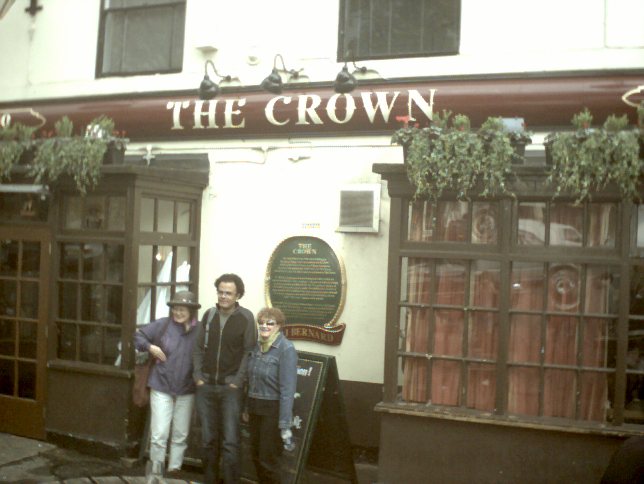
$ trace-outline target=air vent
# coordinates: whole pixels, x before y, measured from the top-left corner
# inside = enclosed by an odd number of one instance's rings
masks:
[[[361,185],[353,185],[342,189],[340,193],[340,214],[338,232],[354,232],[377,233],[379,228],[380,188],[380,184],[365,184]]]

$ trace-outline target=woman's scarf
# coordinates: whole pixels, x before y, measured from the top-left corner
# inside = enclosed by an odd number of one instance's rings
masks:
[[[266,340],[265,341],[260,339],[259,341],[262,353],[266,353],[270,348],[273,342],[276,340],[280,333],[280,331],[277,331]]]

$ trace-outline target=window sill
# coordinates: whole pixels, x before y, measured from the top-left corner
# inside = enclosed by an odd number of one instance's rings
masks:
[[[133,372],[128,370],[124,370],[120,368],[107,365],[101,365],[92,363],[55,359],[57,360],[50,360],[47,364],[48,369],[96,375],[100,375],[116,377],[130,379]]]
[[[523,428],[535,430],[540,430],[620,437],[626,437],[642,435],[642,426],[633,424],[625,424],[618,427],[605,424],[558,419],[552,418],[548,419],[532,420],[526,417],[499,416],[478,411],[467,412],[467,410],[408,403],[391,403],[379,402],[375,408],[376,412],[414,417],[440,419],[471,423]]]

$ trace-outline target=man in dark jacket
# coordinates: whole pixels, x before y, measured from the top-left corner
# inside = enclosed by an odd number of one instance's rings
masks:
[[[235,274],[224,274],[215,281],[218,299],[216,307],[210,308],[204,315],[197,331],[193,353],[194,380],[197,386],[196,397],[196,406],[201,424],[203,454],[202,459],[204,470],[204,484],[213,484],[219,481],[219,458],[222,457],[222,477],[224,484],[236,484],[240,482],[241,473],[240,452],[240,422],[243,390],[249,353],[257,342],[257,334],[253,314],[247,309],[240,306],[238,301],[244,294],[244,284],[240,277]]]

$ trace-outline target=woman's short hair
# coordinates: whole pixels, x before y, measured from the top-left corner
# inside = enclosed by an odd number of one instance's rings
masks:
[[[257,314],[256,320],[258,321],[273,319],[281,326],[285,325],[286,319],[284,314],[279,308],[271,307],[265,307],[260,310]]]

